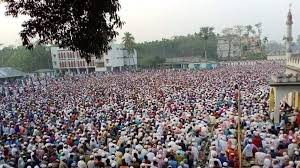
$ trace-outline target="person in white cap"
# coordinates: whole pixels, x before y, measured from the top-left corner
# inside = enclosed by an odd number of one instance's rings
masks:
[[[87,168],[87,165],[83,159],[85,158],[82,156],[81,155],[80,159],[77,164],[78,168]]]
[[[295,139],[292,139],[292,144],[291,142],[288,146],[288,155],[291,159],[295,151],[296,148],[297,150],[298,145],[299,144],[297,144]]]
[[[94,168],[95,166],[95,164],[94,155],[90,155],[90,159],[87,163],[87,167],[90,168]]]
[[[246,160],[251,160],[253,157],[253,152],[255,148],[256,152],[258,150],[256,146],[253,144],[252,145],[252,140],[250,139],[248,143],[245,147],[243,151],[244,157],[245,155]]]
[[[18,160],[18,168],[24,168],[25,166],[25,160],[24,162],[23,156],[20,156]]]

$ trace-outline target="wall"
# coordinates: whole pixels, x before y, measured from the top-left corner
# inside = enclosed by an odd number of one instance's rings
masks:
[[[286,60],[286,55],[280,55],[278,56],[267,56],[267,60]]]
[[[133,51],[135,52],[129,55],[127,51],[128,50],[125,50],[123,45],[121,44],[114,44],[110,47],[112,47],[112,49],[108,51],[108,53],[104,55],[104,59],[105,67],[122,67],[126,65],[137,65],[137,54],[136,50]]]
[[[85,59],[83,59],[80,57],[80,53],[78,51],[74,51],[76,52],[67,49],[63,49],[56,47],[51,47],[51,51],[52,63],[54,69],[61,70],[80,69],[95,68],[95,62],[96,58],[94,57],[91,58],[91,63],[89,64],[87,64]]]

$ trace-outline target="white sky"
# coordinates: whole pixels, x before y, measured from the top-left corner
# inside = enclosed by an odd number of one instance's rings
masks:
[[[156,40],[159,40],[163,38],[169,38],[175,35],[184,35],[196,32],[203,26],[214,26],[217,32],[221,32],[222,28],[239,24],[254,24],[259,22],[263,22],[263,34],[271,40],[281,41],[286,29],[285,25],[286,17],[290,3],[292,3],[292,10],[294,22],[293,29],[294,40],[300,33],[300,0],[120,0],[122,7],[120,13],[122,20],[126,22],[126,23],[120,31],[121,36],[122,34],[127,31],[133,34],[137,42]],[[25,17],[16,19],[4,15],[5,9],[3,3],[0,6],[0,43],[4,43],[5,45],[14,44],[20,44],[20,39],[18,34],[21,29],[21,24]],[[120,42],[120,37],[118,37],[118,41]]]

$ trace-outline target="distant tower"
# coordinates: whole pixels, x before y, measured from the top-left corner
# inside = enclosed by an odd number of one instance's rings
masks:
[[[291,56],[292,51],[291,47],[293,39],[292,34],[292,25],[293,23],[291,9],[291,5],[290,3],[290,8],[288,14],[286,23],[287,27],[287,33],[285,38],[284,38],[286,41],[286,53],[288,57]]]

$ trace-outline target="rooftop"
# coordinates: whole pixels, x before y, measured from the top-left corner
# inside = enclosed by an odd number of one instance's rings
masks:
[[[34,71],[37,73],[41,73],[54,72],[54,70],[52,69],[41,69]]]
[[[17,77],[21,77],[26,75],[26,73],[20,71],[10,67],[0,67],[0,79],[9,78]]]

